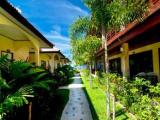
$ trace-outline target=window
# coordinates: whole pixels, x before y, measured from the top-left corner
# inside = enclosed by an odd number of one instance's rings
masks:
[[[46,61],[42,60],[41,61],[41,67],[46,68]]]
[[[139,73],[142,72],[148,73],[149,72],[153,72],[153,65],[152,60],[153,62],[152,57],[152,51],[149,51],[141,53],[130,55],[129,58],[130,69],[130,73],[131,77],[133,77]]]
[[[120,58],[116,58],[118,59],[109,60],[109,71],[112,73],[116,73],[121,75],[122,74],[121,69],[121,59]]]
[[[13,61],[13,54],[14,53],[10,52],[10,50],[6,50],[8,51],[1,51],[1,56],[6,55],[7,55],[7,58],[12,61]]]

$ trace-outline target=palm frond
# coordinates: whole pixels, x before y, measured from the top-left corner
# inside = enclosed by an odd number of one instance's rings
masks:
[[[38,81],[34,82],[32,86],[34,87],[32,88],[39,88],[47,90],[50,90],[50,85],[55,83],[55,81],[53,80],[46,80],[44,81]]]
[[[5,79],[4,81],[4,79],[0,77],[0,88],[3,89],[9,89],[10,87],[7,83]]]
[[[28,63],[23,61],[14,61],[16,62],[12,62],[9,67],[9,72],[10,70],[11,77],[15,79],[20,78],[25,74],[28,69],[32,67],[31,64]]]
[[[0,101],[0,114],[2,118],[3,116],[3,115],[9,111],[12,111],[14,107],[20,107],[24,105],[24,104],[28,104],[29,103],[27,99],[29,97],[33,97],[33,90],[31,86],[23,86],[25,87],[21,87],[19,90],[12,94],[10,94],[7,96],[6,97],[4,100],[5,101]]]
[[[44,78],[45,77],[47,77],[48,73],[47,72],[43,72],[43,73],[37,75],[33,80],[33,81],[37,81]]]

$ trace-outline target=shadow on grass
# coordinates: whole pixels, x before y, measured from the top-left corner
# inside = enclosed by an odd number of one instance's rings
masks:
[[[91,112],[93,120],[99,120],[98,116],[93,105],[91,100],[87,92],[86,88],[83,88],[84,91],[86,96],[89,103],[89,105]],[[83,82],[82,81],[82,83],[83,83]]]
[[[128,118],[129,117],[125,114],[125,110],[122,108],[123,109],[118,109],[120,110],[116,111],[115,117],[116,115],[116,118],[120,118],[122,120],[127,120]]]

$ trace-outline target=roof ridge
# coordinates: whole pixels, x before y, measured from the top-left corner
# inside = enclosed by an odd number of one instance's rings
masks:
[[[55,45],[53,44],[40,33],[27,19],[19,13],[17,9],[9,2],[7,1],[9,0],[0,0],[0,7],[1,7],[8,13],[17,20],[21,23],[31,31],[37,36],[40,38],[51,47],[52,47]]]

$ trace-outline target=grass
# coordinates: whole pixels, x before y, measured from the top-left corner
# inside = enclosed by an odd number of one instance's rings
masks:
[[[53,105],[54,108],[52,112],[54,112],[52,114],[52,118],[51,116],[52,120],[60,120],[63,110],[69,99],[69,90],[67,89],[59,89],[57,92],[56,96],[54,97],[56,97],[56,101],[52,101],[54,102],[54,107]]]
[[[84,90],[86,94],[88,100],[90,104],[90,108],[92,113],[93,120],[106,120],[107,116],[106,115],[106,95],[105,90],[101,89],[103,88],[98,87],[98,82],[97,84],[94,80],[93,83],[92,87],[91,89],[89,81],[87,77],[82,76],[82,80],[83,82],[85,87]],[[116,120],[135,120],[126,112],[125,112],[123,107],[118,103],[116,103]],[[112,110],[112,99],[110,102],[111,112]]]
[[[84,78],[82,78],[83,82],[85,86],[85,89],[86,95],[90,104],[90,108],[92,113],[93,120],[106,120],[106,97],[104,91],[101,91],[103,90],[99,88],[94,85],[93,84],[93,88],[90,88],[90,86],[89,81]]]
[[[98,120],[98,116],[95,110],[94,105],[93,105],[91,100],[86,89],[87,88],[83,88],[84,91],[86,95],[87,99],[89,103],[90,108],[93,120]]]

